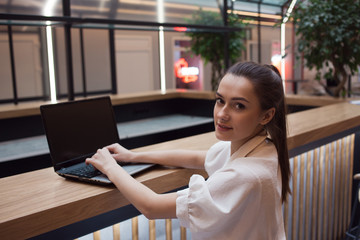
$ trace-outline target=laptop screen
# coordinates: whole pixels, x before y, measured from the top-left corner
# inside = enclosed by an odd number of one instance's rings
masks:
[[[60,168],[62,164],[83,156],[95,153],[98,149],[119,141],[119,137],[114,116],[112,105],[109,97],[91,99],[55,104],[45,105],[41,106],[41,113],[52,160],[56,170]],[[83,159],[79,159],[78,162],[83,161]]]

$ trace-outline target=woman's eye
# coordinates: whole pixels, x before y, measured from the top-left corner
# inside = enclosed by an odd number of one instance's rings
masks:
[[[224,103],[223,99],[219,98],[215,98],[217,99],[215,100],[217,104],[223,104]]]
[[[241,103],[236,103],[235,106],[236,109],[240,109],[241,110],[245,108],[245,105]]]

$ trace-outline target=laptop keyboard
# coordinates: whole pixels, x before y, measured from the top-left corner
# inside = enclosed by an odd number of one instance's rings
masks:
[[[69,171],[68,173],[71,174],[81,177],[85,177],[89,178],[97,176],[101,174],[101,172],[96,169],[91,165],[87,165],[84,167],[80,168]]]

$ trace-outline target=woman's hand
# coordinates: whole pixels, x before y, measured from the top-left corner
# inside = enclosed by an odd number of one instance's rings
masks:
[[[155,192],[139,182],[132,177],[122,168],[117,163],[114,156],[121,161],[122,159],[126,160],[132,153],[119,145],[120,144],[113,144],[113,145],[100,149],[90,158],[86,158],[86,164],[92,164],[97,169],[106,175],[132,204],[149,219],[162,218],[176,218],[176,203],[177,195],[176,193],[160,194],[155,193]]]
[[[90,164],[94,166],[97,169],[106,175],[108,175],[109,171],[119,166],[116,161],[111,154],[107,148],[101,148],[103,149],[99,149],[91,158],[87,158],[85,162],[87,163],[85,164]]]
[[[120,144],[116,143],[105,147],[111,154],[114,159],[119,162],[133,162],[135,154],[135,153],[121,146]]]

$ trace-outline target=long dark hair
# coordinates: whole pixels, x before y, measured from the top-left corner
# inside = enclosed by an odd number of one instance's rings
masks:
[[[267,110],[274,107],[275,109],[275,114],[273,118],[265,127],[269,134],[277,150],[278,156],[278,160],[281,172],[282,184],[282,191],[281,198],[282,202],[286,202],[288,193],[290,193],[289,180],[291,175],[287,143],[287,134],[286,113],[285,96],[281,76],[277,68],[272,65],[262,65],[251,62],[239,62],[228,69],[227,74],[232,74],[236,76],[241,76],[249,80],[253,85],[256,94],[260,102],[262,110]]]

